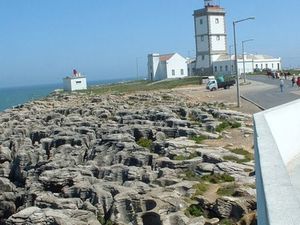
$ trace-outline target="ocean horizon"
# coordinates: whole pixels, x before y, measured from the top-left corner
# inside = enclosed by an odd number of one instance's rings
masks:
[[[62,89],[64,84],[60,83],[60,84],[56,83],[58,84],[48,84],[36,85],[24,86],[8,87],[4,87],[0,88],[0,112],[18,105],[35,100],[37,100],[43,98],[47,96],[52,92],[57,89]],[[92,81],[88,82],[88,86],[100,85],[128,81],[134,80],[134,78],[117,78],[115,79],[104,80]]]

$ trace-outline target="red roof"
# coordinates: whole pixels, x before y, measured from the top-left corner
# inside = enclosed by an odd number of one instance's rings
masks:
[[[170,54],[162,55],[159,57],[160,61],[166,61],[170,59],[175,53]]]

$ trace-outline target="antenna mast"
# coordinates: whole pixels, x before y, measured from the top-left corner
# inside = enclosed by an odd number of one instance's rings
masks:
[[[213,6],[213,0],[204,0],[205,7]]]

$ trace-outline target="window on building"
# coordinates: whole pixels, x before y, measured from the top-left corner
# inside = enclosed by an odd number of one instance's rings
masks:
[[[265,64],[265,68],[267,69],[268,68],[268,64]]]
[[[217,71],[217,66],[214,67],[215,71],[216,73]]]
[[[216,38],[217,41],[221,40],[220,39],[220,35],[217,35]]]
[[[204,36],[202,34],[201,39],[201,41],[204,41]]]
[[[263,69],[263,64],[261,64],[261,69]]]
[[[234,69],[234,66],[232,64],[231,66],[231,71],[235,70]]]
[[[221,65],[220,67],[220,72],[224,71],[223,70],[223,67]]]
[[[215,21],[216,24],[219,24],[219,18],[216,18]]]
[[[258,69],[258,64],[256,64],[256,69]]]
[[[80,81],[76,81],[76,84],[80,84],[82,82]]]
[[[200,24],[203,24],[203,20],[201,18],[200,20]]]
[[[184,75],[184,69],[181,69],[181,75]]]
[[[274,68],[274,64],[272,62],[272,68]]]
[[[202,55],[202,61],[205,60],[205,55]]]
[[[172,70],[172,74],[174,77],[175,73],[175,70],[173,68]]]
[[[228,65],[225,66],[225,70],[227,73],[228,69]]]

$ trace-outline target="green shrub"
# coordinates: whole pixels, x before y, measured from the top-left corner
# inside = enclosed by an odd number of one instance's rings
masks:
[[[203,135],[199,135],[201,136],[192,136],[190,139],[194,141],[198,144],[201,144],[205,139],[206,141],[207,137]]]
[[[185,211],[185,214],[188,216],[199,217],[203,215],[204,213],[203,214],[203,210],[200,206],[196,205],[192,204],[194,205],[190,205]]]
[[[195,195],[203,195],[208,189],[209,185],[206,183],[203,182],[193,185],[193,189],[194,189],[196,190]]]
[[[196,152],[195,152],[193,153],[192,153],[187,156],[182,155],[178,155],[173,158],[174,160],[178,160],[179,161],[192,159],[197,157],[200,155]]]
[[[231,128],[237,128],[241,127],[241,123],[236,121],[223,121],[223,122],[219,124],[216,128],[216,131],[219,132],[220,132],[226,129]]]
[[[237,186],[234,184],[230,184],[219,188],[217,192],[218,195],[223,196],[233,196],[235,192]]]
[[[224,218],[226,219],[222,219],[220,222],[220,225],[235,225],[236,224],[232,219]]]
[[[236,121],[235,121],[231,123],[230,122],[231,128],[237,128],[241,127],[241,123]]]
[[[235,178],[226,173],[222,174],[217,174],[205,175],[201,177],[201,180],[216,184],[216,183],[231,182],[235,181]]]
[[[146,138],[140,138],[137,142],[137,144],[143,147],[150,149],[152,145],[152,140],[150,140]]]
[[[186,170],[184,174],[183,180],[184,178],[184,180],[195,181],[200,181],[201,179],[201,177],[191,170]]]
[[[100,223],[100,224],[105,225],[114,225],[115,223],[110,220],[105,221],[104,217],[100,215],[99,214],[97,218]]]
[[[235,149],[231,149],[230,151],[236,154],[243,155],[244,157],[244,159],[239,159],[235,161],[239,163],[248,162],[254,160],[254,155],[246,150],[245,150],[242,148],[237,148]]]
[[[226,129],[230,127],[230,125],[228,121],[224,121],[216,127],[216,131],[219,132],[221,132]]]
[[[183,161],[181,160],[185,160],[188,158],[186,156],[182,155],[178,155],[174,157],[174,160]]]
[[[244,160],[242,159],[241,159],[235,156],[229,155],[228,156],[224,156],[223,158],[224,160],[236,162],[240,163]]]

